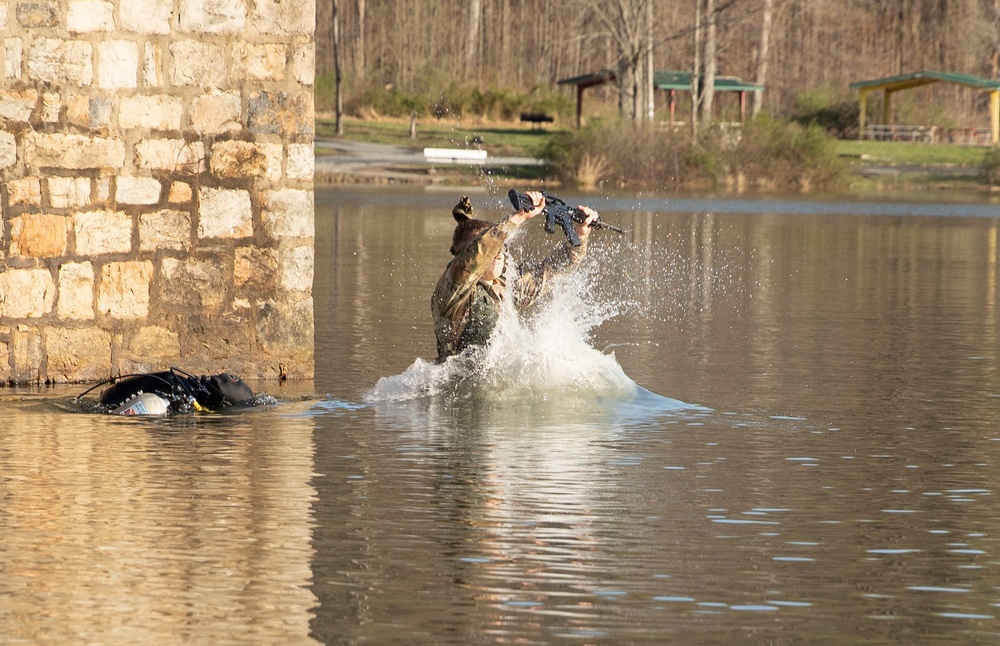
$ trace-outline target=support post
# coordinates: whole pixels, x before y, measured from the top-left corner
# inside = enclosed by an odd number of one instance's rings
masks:
[[[866,126],[867,102],[868,89],[859,89],[859,131],[858,138],[863,140]]]
[[[583,95],[584,89],[582,85],[577,85],[577,95],[576,118],[576,126],[579,130],[582,126],[582,109]]]
[[[994,145],[1000,142],[1000,91],[994,90],[990,92],[991,131],[991,141]]]

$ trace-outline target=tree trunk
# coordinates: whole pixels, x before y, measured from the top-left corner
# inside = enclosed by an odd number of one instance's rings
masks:
[[[773,10],[774,0],[764,0],[761,31],[756,68],[755,81],[757,85],[764,86],[766,82],[771,33],[773,18]],[[758,116],[762,110],[763,98],[763,90],[755,90],[752,112],[753,117]]]
[[[476,72],[477,66],[479,35],[482,13],[482,5],[481,0],[469,0],[468,9],[468,25],[466,33],[465,56],[464,66],[467,78],[474,79],[478,76]]]
[[[706,124],[711,124],[713,117],[713,109],[715,88],[714,87],[718,61],[717,39],[717,13],[715,7],[715,0],[706,0],[705,18],[706,22],[704,76],[703,83],[704,87],[701,108],[701,121]]]
[[[344,135],[343,112],[343,104],[342,79],[340,61],[340,44],[338,0],[332,0],[332,47],[335,81],[335,109],[336,135]]]
[[[354,61],[355,75],[356,82],[363,83],[365,77],[366,63],[366,40],[365,36],[366,24],[366,0],[356,0],[357,17],[357,30]]]
[[[701,17],[701,12],[702,0],[695,0],[695,14],[693,36],[694,34],[693,53],[693,60],[691,80],[691,125],[692,137],[697,141],[699,128],[698,119],[699,107],[701,99],[700,90],[701,58],[702,40]]]
[[[654,79],[655,75],[653,47],[654,47],[653,27],[654,21],[653,0],[646,0],[646,42],[645,46],[646,54],[646,77],[645,81],[646,95],[646,119],[648,123],[653,123],[655,119],[655,94]]]

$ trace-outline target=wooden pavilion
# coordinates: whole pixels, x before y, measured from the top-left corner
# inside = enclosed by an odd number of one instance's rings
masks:
[[[654,72],[654,89],[667,92],[669,98],[670,126],[674,125],[675,117],[676,93],[680,91],[691,92],[692,73],[688,71],[668,70]],[[559,85],[571,85],[576,87],[576,119],[578,129],[582,123],[583,94],[586,89],[609,83],[615,83],[618,78],[617,71],[607,69],[557,81]],[[714,88],[716,92],[724,92],[739,93],[740,121],[744,121],[746,114],[746,92],[763,90],[763,86],[750,83],[733,76],[715,76]]]
[[[858,90],[859,98],[859,138],[913,138],[918,134],[922,135],[919,140],[933,140],[933,131],[925,126],[894,126],[891,122],[891,101],[894,93],[939,82],[957,84],[990,93],[990,142],[994,144],[1000,142],[1000,80],[989,79],[965,74],[945,72],[923,71],[908,74],[852,83],[849,88]],[[867,97],[872,91],[883,91],[882,124],[871,126],[866,124]]]

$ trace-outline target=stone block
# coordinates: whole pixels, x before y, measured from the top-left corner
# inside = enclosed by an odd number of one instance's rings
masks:
[[[296,180],[305,180],[312,181],[315,173],[315,157],[314,146],[311,144],[297,144],[293,143],[288,146],[288,157],[286,167],[286,178]]]
[[[4,41],[4,78],[8,80],[20,80],[22,75],[22,65],[23,43],[22,38],[6,38]]]
[[[35,258],[54,257],[64,255],[67,249],[68,229],[68,218],[63,216],[39,213],[29,213],[11,219],[10,242],[10,255],[16,257],[31,257]]]
[[[278,262],[275,250],[256,247],[239,247],[235,250],[234,271],[233,283],[235,287],[242,288],[244,292],[254,292],[258,294],[273,292],[277,284],[277,270]]]
[[[49,28],[58,26],[58,3],[54,1],[40,1],[34,2],[18,2],[16,8],[16,15],[18,23],[25,28]]]
[[[106,203],[110,202],[111,191],[110,186],[111,181],[109,177],[106,176],[100,177],[94,180],[95,190],[96,198],[95,196],[95,201],[101,203]]]
[[[4,131],[0,131],[0,169],[8,168],[15,165],[17,161],[17,148],[15,136],[11,133]]]
[[[216,260],[189,258],[184,260],[175,258],[164,258],[160,266],[161,279],[159,283],[160,296],[165,304],[184,308],[194,312],[205,310],[218,311],[225,301],[227,294],[227,287],[230,282],[230,274],[222,263]]]
[[[76,244],[75,253],[80,256],[96,256],[115,253],[128,253],[132,247],[132,224],[131,217],[121,212],[103,211],[93,211],[73,214]]]
[[[265,178],[275,183],[281,182],[282,176],[282,170],[284,154],[283,144],[275,142],[260,142],[256,144],[264,154],[267,160],[266,165]]]
[[[127,335],[121,358],[131,365],[125,372],[147,371],[154,370],[156,366],[169,365],[175,363],[181,352],[178,333],[161,326],[146,326],[138,329],[132,335]]]
[[[253,82],[270,81],[281,81],[285,78],[286,57],[285,46],[281,44],[269,43],[256,43],[242,42],[235,47],[234,74],[237,80]]]
[[[158,34],[164,35],[170,33],[170,24],[173,13],[173,0],[144,0],[140,2],[120,2],[119,7],[119,16],[122,26],[125,30],[145,35]]]
[[[315,0],[303,0],[295,2],[289,2],[285,0],[256,0],[252,17],[253,24],[260,33],[286,36],[291,35],[312,35],[315,30],[316,7]]]
[[[0,340],[0,385],[9,385],[15,383],[13,372],[11,366],[11,359],[10,344],[4,340]]]
[[[190,184],[183,182],[175,181],[171,183],[168,195],[167,201],[172,204],[179,204],[188,203],[192,200],[193,194],[192,189]]]
[[[154,251],[159,249],[188,250],[191,243],[191,218],[189,213],[175,210],[162,210],[150,213],[145,213],[139,216],[139,245],[140,251]]]
[[[89,205],[91,196],[91,180],[87,177],[73,177],[49,176],[46,181],[50,206],[54,208],[76,208]]]
[[[53,124],[59,121],[62,104],[61,94],[53,92],[45,92],[42,96],[40,115],[42,121],[45,123]]]
[[[98,289],[97,308],[99,313],[114,319],[125,320],[137,320],[146,318],[149,311],[151,285],[154,269],[151,261],[126,261],[108,263],[101,269]]]
[[[112,334],[106,331],[89,327],[82,328],[49,327],[44,330],[44,341],[47,357],[47,368],[46,375],[49,380],[59,383],[75,383],[100,381],[109,377],[111,373]]]
[[[298,83],[304,86],[313,86],[315,79],[315,45],[310,41],[309,43],[295,48],[292,54],[290,64],[290,73],[293,79]]]
[[[36,327],[20,325],[11,334],[10,362],[11,366],[11,380],[18,384],[38,383],[44,380],[43,375],[43,367],[44,355],[41,335]]]
[[[118,204],[137,205],[150,205],[159,203],[162,187],[161,182],[151,177],[119,176],[116,180],[115,200]]]
[[[216,176],[228,178],[259,178],[264,176],[267,172],[268,159],[262,150],[255,143],[241,140],[216,141],[211,150],[210,169]]]
[[[0,273],[0,319],[8,318],[13,319],[36,318],[49,314],[52,310],[55,294],[55,284],[48,269],[8,269]]]
[[[240,238],[252,236],[253,232],[251,203],[249,193],[243,190],[218,189],[206,187],[199,190],[199,207],[198,238]]]
[[[139,68],[139,51],[137,43],[124,40],[112,40],[98,42],[98,87],[110,89],[133,88],[138,86]]]
[[[246,25],[246,3],[242,0],[180,0],[180,30],[188,32],[219,33],[228,33],[232,34],[242,32]]]
[[[278,271],[280,288],[289,292],[311,292],[314,275],[314,249],[313,244],[287,247],[281,247],[278,254],[279,267]]]
[[[33,132],[26,137],[25,160],[29,166],[48,168],[77,169],[97,168],[120,169],[125,163],[125,146],[120,140],[72,134],[46,133]]]
[[[41,190],[39,178],[33,176],[11,180],[7,184],[9,204],[12,206],[18,205],[35,206],[41,206]]]
[[[192,102],[190,119],[192,128],[198,133],[207,134],[219,134],[229,132],[238,132],[242,129],[241,120],[241,98],[239,92],[215,92],[197,97]]]
[[[264,301],[257,305],[256,314],[256,323],[257,343],[268,354],[288,360],[293,365],[291,358],[304,360],[302,364],[311,359],[314,339],[313,300],[311,296],[298,293],[294,293],[282,298]]]
[[[162,48],[158,44],[148,42],[143,45],[143,59],[142,76],[146,85],[154,88],[163,86],[165,82]]]
[[[47,83],[89,86],[94,81],[93,48],[91,42],[67,40],[55,38],[38,37],[32,40],[27,57],[27,70],[30,77],[34,80]]]
[[[191,308],[195,311],[202,310],[219,311],[226,299],[230,276],[224,264],[216,260],[164,258],[160,268],[163,278],[160,282],[160,295],[168,305]]]
[[[58,282],[59,289],[58,300],[56,305],[58,316],[63,319],[82,320],[89,320],[94,318],[94,272],[92,264],[88,262],[74,262],[66,263],[60,266]]]
[[[314,121],[312,93],[303,93],[292,95],[282,92],[256,91],[250,93],[248,105],[248,128],[252,134],[277,134],[283,136],[310,136],[314,131]]]
[[[111,121],[111,103],[107,98],[99,97],[90,97],[83,95],[77,95],[70,98],[67,103],[66,118],[70,124],[90,129],[109,128]]]
[[[168,67],[170,80],[173,85],[181,86],[188,85],[207,87],[222,87],[227,80],[227,69],[224,63],[227,58],[226,52],[221,45],[192,40],[181,40],[170,43],[169,48],[171,56],[171,61]]]
[[[144,139],[136,144],[136,166],[141,169],[148,170],[157,170],[181,173],[199,174],[205,170],[205,158],[204,145],[200,142],[187,142],[182,139]]]
[[[69,124],[89,128],[91,127],[90,117],[90,113],[92,97],[80,94],[78,94],[69,98],[67,102],[66,116]]]
[[[38,91],[34,89],[19,90],[21,91],[14,90],[0,91],[0,119],[15,122],[28,122],[31,115],[34,110],[39,97]]]
[[[105,32],[114,30],[114,3],[107,0],[70,0],[67,7],[66,24],[68,30],[72,33]]]
[[[0,29],[5,28],[7,25],[8,8],[6,4],[2,4],[0,7]]]
[[[283,189],[263,191],[261,217],[264,230],[270,237],[277,239],[295,237],[312,238],[315,234],[315,222],[314,193],[310,190]]]
[[[122,128],[146,128],[152,130],[180,130],[184,109],[184,102],[180,97],[162,95],[124,97],[121,101],[119,124]]]

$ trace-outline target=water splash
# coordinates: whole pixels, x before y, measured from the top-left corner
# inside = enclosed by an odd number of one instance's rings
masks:
[[[519,317],[508,299],[505,303],[496,329],[488,345],[469,350],[438,364],[418,357],[404,373],[381,378],[363,397],[367,403],[394,402],[443,396],[451,400],[474,400],[482,402],[591,402],[601,400],[618,405],[643,401],[642,406],[664,410],[693,407],[681,402],[656,395],[642,388],[626,374],[612,352],[601,352],[591,345],[592,332],[606,321],[631,308],[626,294],[616,297],[598,296],[593,286],[602,279],[595,263],[587,263],[578,270],[555,278],[547,296]]]

